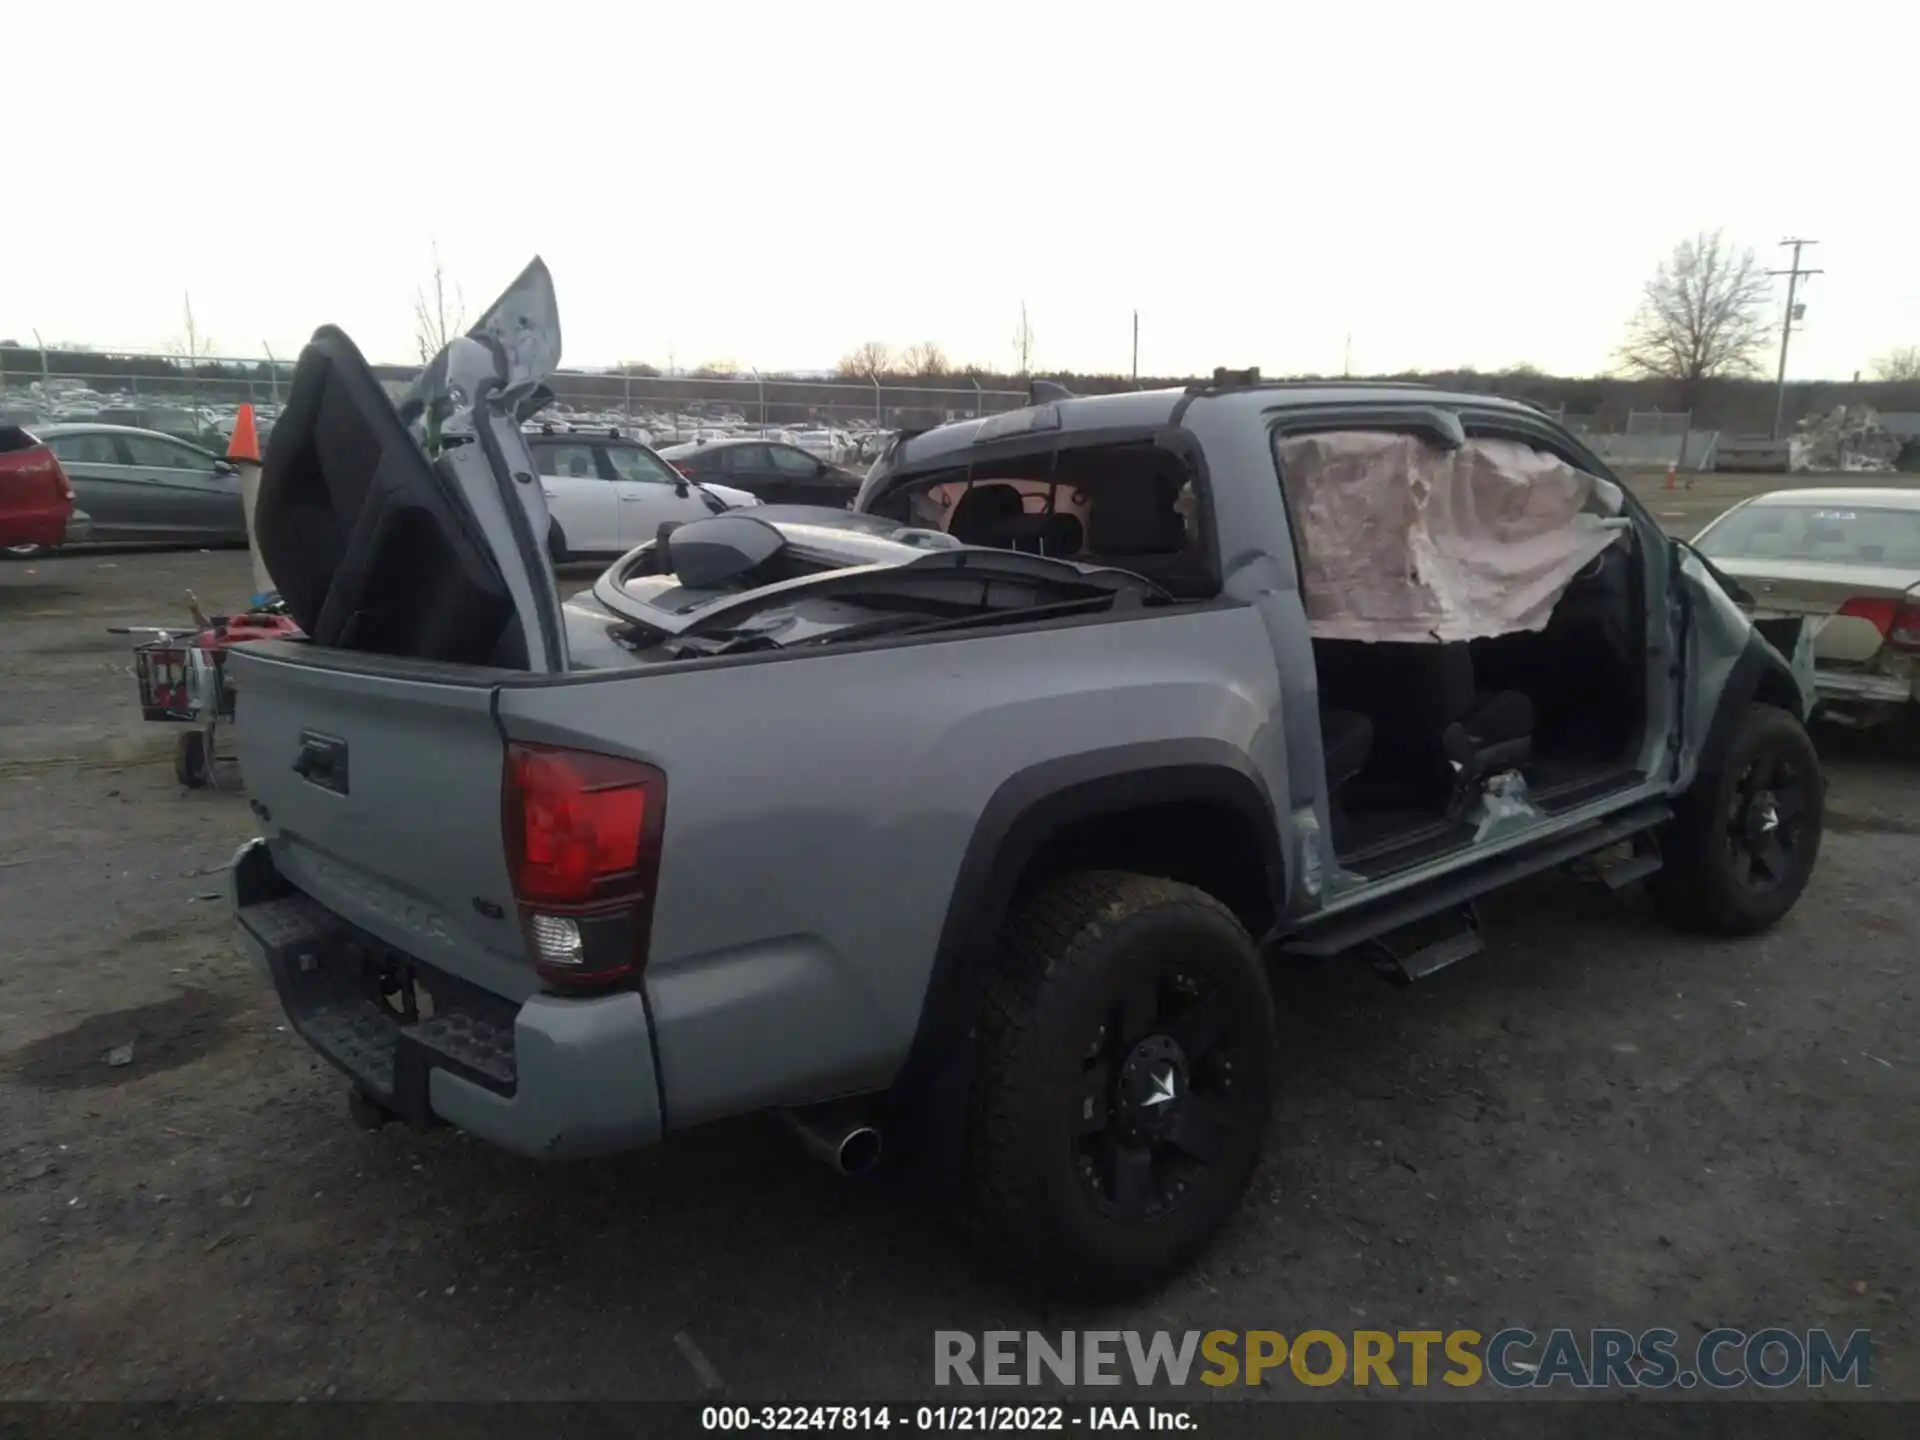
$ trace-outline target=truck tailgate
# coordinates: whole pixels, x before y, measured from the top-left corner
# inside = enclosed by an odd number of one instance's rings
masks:
[[[227,662],[238,698],[235,730],[242,771],[277,870],[287,881],[353,925],[404,952],[509,999],[523,999],[539,989],[517,923],[501,828],[504,742],[493,715],[494,670],[426,664],[291,645],[238,647]]]

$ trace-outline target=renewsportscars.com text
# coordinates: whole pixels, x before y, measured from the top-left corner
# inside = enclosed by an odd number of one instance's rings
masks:
[[[934,1381],[940,1386],[1103,1385],[1307,1386],[1472,1387],[1488,1384],[1507,1389],[1706,1389],[1870,1386],[1872,1353],[1871,1333],[1860,1329],[1839,1337],[1823,1329],[1714,1329],[1688,1345],[1671,1329],[1554,1329],[1541,1334],[1511,1326],[1486,1335],[1474,1330],[1229,1331],[934,1332]]]

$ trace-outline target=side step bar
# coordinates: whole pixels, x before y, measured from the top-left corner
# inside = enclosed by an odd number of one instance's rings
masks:
[[[1417,885],[1374,904],[1309,921],[1278,938],[1278,952],[1289,957],[1328,959],[1520,880],[1605,849],[1662,825],[1672,817],[1666,801],[1653,801],[1544,842],[1513,851]]]
[[[1445,912],[1369,942],[1376,972],[1396,984],[1408,984],[1427,977],[1443,968],[1483,953],[1486,948],[1477,906],[1469,900],[1450,916],[1452,925],[1441,923]]]

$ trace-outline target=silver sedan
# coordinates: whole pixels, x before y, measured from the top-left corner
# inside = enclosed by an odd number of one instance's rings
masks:
[[[227,461],[202,448],[160,432],[124,426],[82,423],[48,426],[34,432],[51,447],[74,489],[76,507],[90,518],[89,542],[244,544],[247,538],[237,471]]]

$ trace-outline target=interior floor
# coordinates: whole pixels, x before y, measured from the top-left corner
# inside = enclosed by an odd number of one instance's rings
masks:
[[[1469,820],[1487,781],[1514,771],[1523,776],[1530,805],[1546,815],[1561,813],[1634,783],[1645,714],[1645,674],[1634,554],[1625,545],[1613,547],[1567,589],[1544,630],[1469,642],[1408,644],[1315,640],[1314,649],[1321,690],[1323,749],[1327,758],[1333,850],[1344,869],[1376,879],[1471,844],[1477,827]]]

